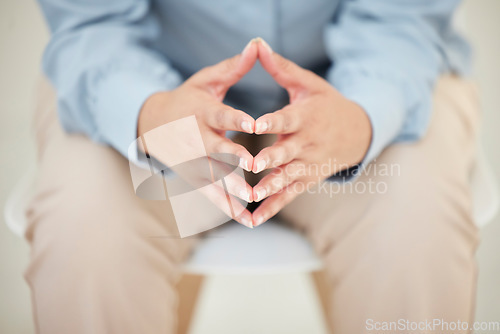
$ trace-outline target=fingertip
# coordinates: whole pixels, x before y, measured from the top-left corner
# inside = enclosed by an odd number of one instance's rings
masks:
[[[254,47],[256,40],[255,38],[254,38],[250,40],[244,48],[241,54],[243,56],[245,56],[250,53],[252,48]]]
[[[269,122],[264,120],[260,120],[262,121],[256,121],[255,124],[255,133],[258,134],[263,134],[267,131],[269,130],[270,126]]]
[[[240,64],[245,64],[247,60],[251,59],[251,63],[253,63],[256,61],[258,54],[258,46],[255,38],[251,40],[250,40],[241,53]]]
[[[254,133],[254,126],[247,120],[245,120],[241,122],[240,126],[242,131],[247,133],[250,134]]]
[[[253,169],[252,170],[255,174],[259,173],[264,170],[267,166],[267,161],[264,159],[258,160],[256,164],[254,159]]]
[[[233,123],[236,128],[235,130],[243,132],[250,134],[254,134],[255,123],[255,119],[249,115],[249,114],[242,110],[235,109],[231,109],[234,111],[232,115],[233,119]]]
[[[269,131],[271,127],[271,119],[274,115],[271,113],[262,116],[256,120],[255,121],[255,133],[258,134],[263,134]]]
[[[258,52],[258,57],[263,68],[272,75],[272,76],[276,74],[277,70],[275,64],[273,60],[273,55],[275,55],[274,51],[272,49],[266,41],[259,37],[259,38],[255,39],[257,40]]]
[[[240,149],[235,152],[235,156],[236,155],[240,158],[238,166],[245,170],[245,171],[250,172],[252,171],[253,163],[253,157],[244,146],[238,144]]]
[[[260,215],[260,216],[255,217],[254,220],[254,226],[256,227],[262,224],[266,221],[265,217]]]
[[[240,157],[239,167],[243,169],[248,172],[252,171],[251,170],[251,168],[249,166],[248,160],[246,158]]]
[[[259,52],[261,48],[268,54],[272,54],[273,52],[272,48],[270,46],[263,38],[259,37],[255,38],[255,40],[259,47]]]
[[[243,225],[247,227],[252,229],[254,226],[253,220],[252,217],[248,211],[248,215],[244,213],[244,215],[239,218],[238,221]]]
[[[259,202],[263,200],[267,195],[267,191],[264,187],[260,187],[258,188],[253,190],[253,198],[255,202]]]
[[[253,202],[253,191],[249,191],[248,189],[242,189],[239,194],[239,198],[249,203]]]
[[[255,198],[253,194],[253,190],[251,189],[248,191],[249,195],[249,199],[248,203],[250,203],[254,202]]]

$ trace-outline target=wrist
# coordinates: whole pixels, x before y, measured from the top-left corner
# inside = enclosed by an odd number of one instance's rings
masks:
[[[354,160],[357,162],[353,164],[356,165],[362,162],[366,156],[368,152],[371,145],[373,133],[373,129],[371,121],[368,115],[364,109],[358,104],[354,102],[352,102],[355,107],[354,107],[357,111],[357,120],[359,129],[358,136],[359,141],[357,159]]]
[[[137,127],[137,135],[138,137],[158,126],[160,122],[159,118],[164,113],[160,112],[165,108],[166,103],[169,92],[165,91],[157,92],[149,96],[143,104],[141,108],[138,116]]]

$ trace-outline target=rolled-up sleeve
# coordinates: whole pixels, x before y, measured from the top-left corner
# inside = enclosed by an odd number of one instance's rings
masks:
[[[345,97],[359,104],[369,116],[373,129],[372,142],[363,163],[368,163],[378,156],[385,147],[395,141],[419,139],[424,135],[428,126],[432,109],[432,90],[438,75],[450,69],[444,41],[451,30],[451,17],[460,0],[344,0],[334,21],[326,28],[325,37],[327,51],[333,63],[327,78]]]
[[[143,103],[152,94],[159,91],[173,89],[181,83],[181,77],[164,56],[154,48],[155,42],[159,37],[159,26],[148,0],[39,0],[40,4],[49,25],[52,36],[44,54],[43,63],[44,71],[56,89],[58,96],[58,110],[61,123],[66,131],[84,133],[94,140],[112,146],[127,158],[129,145],[136,140],[138,114]]]

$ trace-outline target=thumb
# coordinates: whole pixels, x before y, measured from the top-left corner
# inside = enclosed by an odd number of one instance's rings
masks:
[[[246,74],[251,70],[256,62],[258,54],[257,39],[252,39],[246,46],[241,53],[230,58],[224,60],[212,66],[209,66],[199,71],[195,76],[196,81],[204,87],[209,89],[217,95],[222,98],[230,87],[237,83]]]
[[[311,75],[311,72],[301,67],[292,61],[285,58],[272,50],[268,43],[259,37],[256,41],[258,45],[258,54],[259,60],[262,66],[280,86],[290,91],[297,88],[306,86],[306,81],[310,79]]]

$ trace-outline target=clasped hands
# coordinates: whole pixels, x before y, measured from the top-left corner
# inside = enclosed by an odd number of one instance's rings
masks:
[[[362,161],[370,145],[372,129],[368,116],[358,104],[345,98],[329,83],[319,76],[274,52],[264,40],[257,38],[250,41],[241,54],[200,70],[174,90],[156,93],[149,97],[142,107],[138,122],[138,136],[163,124],[195,114],[207,153],[227,153],[240,157],[239,167],[257,173],[271,169],[253,188],[235,175],[226,181],[229,194],[247,202],[264,201],[252,214],[243,207],[238,216],[232,218],[248,227],[258,226],[276,214],[299,194],[319,182],[347,167],[354,166]],[[289,95],[289,104],[279,110],[263,115],[256,120],[243,111],[229,107],[222,102],[229,88],[238,82],[256,64],[257,58],[263,67],[279,85],[286,89]],[[252,134],[277,134],[277,140],[273,145],[263,149],[254,157],[241,145],[235,143],[224,135],[226,131],[237,131]]]

